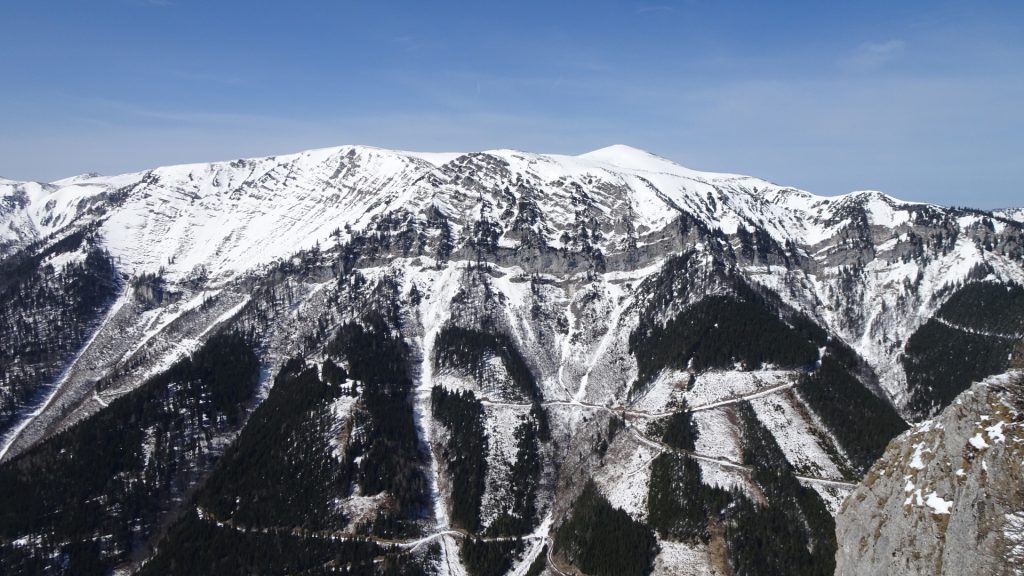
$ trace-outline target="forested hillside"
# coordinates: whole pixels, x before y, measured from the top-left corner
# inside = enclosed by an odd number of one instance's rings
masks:
[[[1015,345],[1024,335],[1024,288],[1018,285],[1006,285],[988,282],[972,282],[956,291],[930,320],[915,332],[908,341],[903,360],[911,395],[909,406],[916,415],[931,416],[947,405],[973,382],[979,381],[988,376],[1004,372],[1009,367],[1009,359]]]
[[[47,386],[52,385],[97,326],[103,313],[113,302],[120,288],[121,281],[116,273],[111,256],[97,244],[97,239],[85,231],[80,231],[59,240],[32,257],[17,257],[0,261],[0,349],[0,433],[5,433],[19,411],[39,401]]]
[[[398,574],[445,576],[831,574],[838,549],[833,519],[893,438],[950,404],[972,381],[1019,363],[1024,325],[1024,225],[988,212],[905,202],[874,191],[826,197],[742,175],[699,172],[621,145],[573,157],[502,150],[461,154],[425,154],[346,146],[279,156],[167,167],[116,176],[87,175],[49,184],[0,182],[0,518],[0,572],[7,574]]]
[[[255,391],[259,367],[249,334],[226,333],[214,337],[191,358],[180,362],[114,402],[100,414],[65,431],[0,466],[0,565],[10,574],[107,574],[114,567],[146,553],[148,540],[157,535],[163,520],[177,511],[177,503],[216,461],[225,435],[240,427],[245,407]]]

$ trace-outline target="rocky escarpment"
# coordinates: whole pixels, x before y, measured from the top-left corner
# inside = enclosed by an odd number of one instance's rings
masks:
[[[832,576],[836,567],[835,512],[892,439],[910,424],[937,415],[973,382],[1007,371],[1024,327],[1024,224],[996,214],[900,201],[873,191],[828,198],[742,176],[698,172],[620,145],[576,157],[508,151],[436,155],[347,146],[278,157],[169,167],[115,177],[83,176],[49,184],[0,181],[0,313],[0,344],[18,344],[0,358],[0,408],[7,389],[9,419],[0,423],[0,569],[3,574],[426,574],[442,576],[587,573],[593,576],[735,574]],[[921,505],[960,498],[935,481],[920,496]]]
[[[976,383],[936,418],[923,422],[894,440],[858,487],[844,503],[837,518],[837,575],[885,574],[898,575],[1024,574],[1024,372],[1017,370]]]

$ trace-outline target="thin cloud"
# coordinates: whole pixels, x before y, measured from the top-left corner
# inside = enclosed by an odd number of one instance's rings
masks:
[[[173,76],[184,80],[205,83],[213,83],[231,86],[243,84],[245,81],[239,76],[220,73],[204,72],[200,72],[181,69],[174,69],[167,72]]]
[[[876,42],[866,42],[857,47],[855,51],[843,61],[844,66],[855,71],[871,71],[880,69],[905,51],[906,43],[900,39],[891,39],[886,41]]]
[[[664,13],[676,12],[677,10],[676,6],[664,5],[648,5],[646,6],[642,6],[635,9],[635,14]]]

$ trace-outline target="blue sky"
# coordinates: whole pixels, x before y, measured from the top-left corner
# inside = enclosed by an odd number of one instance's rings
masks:
[[[275,154],[348,143],[417,150],[462,151],[501,148],[576,154],[618,142],[640,147],[693,168],[746,173],[827,195],[876,188],[907,199],[983,207],[1024,204],[1024,1],[787,2],[686,0],[653,2],[593,1],[444,2],[117,0],[6,0],[0,10],[0,176],[48,181],[90,170],[110,174],[167,164]]]

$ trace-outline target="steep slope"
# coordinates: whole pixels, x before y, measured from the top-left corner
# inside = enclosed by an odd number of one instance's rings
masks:
[[[2,516],[0,520],[0,564],[6,573],[47,573],[104,574],[116,565],[130,561],[140,553],[141,539],[155,532],[174,504],[211,467],[221,442],[240,426],[244,407],[255,391],[259,365],[249,341],[237,334],[224,334],[212,339],[191,358],[182,361],[111,404],[107,411],[42,443],[0,469]]]
[[[347,146],[272,158],[172,167],[116,177],[88,175],[46,185],[5,182],[10,253],[1,263],[41,275],[66,237],[86,229],[97,248],[108,251],[118,278],[114,290],[46,362],[47,372],[15,406],[0,454],[0,472],[37,460],[51,475],[79,473],[51,450],[90,426],[107,435],[116,404],[145,393],[222,334],[244,334],[260,359],[259,379],[233,425],[218,423],[216,444],[185,456],[190,471],[156,515],[137,521],[133,538],[97,548],[83,532],[29,531],[24,524],[57,512],[64,504],[50,500],[0,529],[0,548],[24,565],[65,571],[53,556],[88,547],[88,565],[151,573],[278,570],[468,574],[616,572],[602,545],[626,533],[641,567],[657,574],[742,572],[753,565],[816,575],[830,571],[832,514],[904,423],[940,409],[975,376],[1005,371],[1005,355],[986,338],[1014,330],[1016,316],[968,312],[982,302],[994,311],[1013,301],[1024,278],[1021,225],[985,213],[904,202],[870,191],[828,199],[745,176],[696,172],[633,148],[617,146],[574,157],[507,151],[436,156]],[[930,371],[928,335],[937,325],[980,340],[993,361]],[[578,534],[577,506],[581,516],[613,519],[606,531]],[[45,308],[18,296],[31,317],[65,313],[68,305]],[[224,554],[196,554],[199,533],[225,547]],[[42,333],[27,339],[28,347],[45,344]],[[129,436],[125,451],[144,449]]]
[[[62,369],[81,348],[116,298],[120,282],[109,254],[99,247],[95,236],[80,229],[31,257],[6,261],[2,267],[3,279],[0,283],[0,338],[4,343],[0,356],[0,433],[6,433],[16,421],[20,411],[40,400],[46,390],[46,384],[58,378]]]
[[[816,318],[861,353],[878,373],[879,383],[901,408],[912,401],[902,365],[889,361],[949,294],[949,287],[978,277],[1023,283],[1021,224],[981,213],[899,201],[877,192],[858,192],[829,199],[744,176],[696,172],[636,149],[616,146],[575,157],[540,155],[505,150],[459,155],[421,155],[359,147],[341,147],[270,158],[170,167],[115,177],[83,176],[51,184],[2,183],[7,250],[65,229],[94,223],[122,273],[133,275],[161,272],[169,282],[222,283],[304,249],[345,244],[372,230],[388,231],[405,253],[422,243],[454,238],[440,248],[458,259],[485,256],[491,261],[522,264],[525,270],[560,274],[586,270],[629,270],[644,267],[694,241],[677,223],[720,232],[751,280],[774,289],[793,306]]]
[[[1007,208],[993,211],[994,215],[1010,220],[1014,220],[1020,222],[1024,221],[1024,208]]]
[[[883,457],[876,462],[860,486],[846,500],[837,517],[837,533],[840,543],[836,574],[913,574],[928,575],[979,574],[1002,575],[1021,574],[1024,557],[1024,399],[1024,374],[1015,371],[978,382],[935,418],[921,423],[892,442]]]

